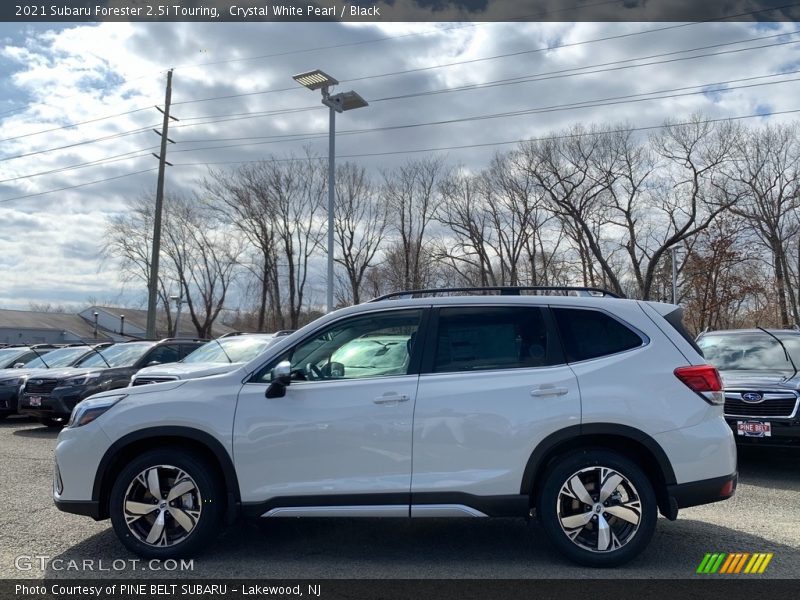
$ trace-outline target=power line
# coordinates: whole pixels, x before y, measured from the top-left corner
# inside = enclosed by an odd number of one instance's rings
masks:
[[[799,81],[800,78],[778,81],[773,81],[714,89],[707,89],[713,86],[719,86],[773,77],[778,77],[800,73],[800,69],[783,73],[763,75],[717,82],[691,85],[683,87],[581,101],[498,113],[483,114],[444,120],[370,128],[345,130],[339,131],[336,135],[349,135],[389,131],[476,121],[579,109],[630,103],[712,93],[724,93],[737,90]],[[302,141],[297,139],[279,139],[266,142],[260,142],[214,146],[202,148],[180,149],[174,152],[188,152],[221,149],[259,145],[284,141]],[[320,132],[308,132],[298,135],[320,137],[326,135]],[[698,91],[683,92],[693,88],[704,88]]]
[[[800,113],[800,108],[791,110],[770,112],[686,122],[603,130],[598,132],[586,132],[534,138],[527,138],[496,142],[491,142],[449,146],[367,153],[341,155],[337,158],[361,158],[425,152],[433,152],[494,146],[565,139],[594,135],[646,131],[662,129],[666,129],[695,124],[708,124],[722,122],[743,120],[754,118]],[[326,160],[325,156],[313,158],[293,158],[262,160],[198,162],[188,163],[173,163],[177,166],[199,166],[254,163],[275,163],[286,162]]]
[[[88,186],[96,184],[128,177],[157,170],[155,167],[154,168],[128,173],[121,175],[88,182],[51,190],[4,199],[0,200],[0,203],[4,203],[24,199],[40,196],[52,193],[70,190]]]
[[[98,122],[122,116],[124,116],[152,109],[151,106],[146,107],[135,109],[124,112],[79,122],[37,131],[3,139],[0,139],[0,142],[11,141],[33,136],[71,128],[79,127],[79,126]]]
[[[800,29],[789,33],[776,34],[755,38],[657,54],[634,58],[582,66],[462,86],[456,86],[380,98],[368,99],[370,103],[413,98],[452,92],[464,91],[556,79],[643,67],[724,55],[781,46],[798,43],[800,40],[791,40],[756,46],[709,53],[686,57],[680,57],[640,64],[622,64],[635,61],[668,56],[701,50],[726,46],[798,34]],[[186,123],[175,127],[189,127],[199,125],[240,120],[323,109],[320,105],[315,104],[310,106],[254,112],[199,116],[184,118],[183,120],[200,120],[205,118],[210,120],[196,123]],[[194,142],[198,140],[187,140],[185,142]],[[585,69],[596,69],[590,71]]]

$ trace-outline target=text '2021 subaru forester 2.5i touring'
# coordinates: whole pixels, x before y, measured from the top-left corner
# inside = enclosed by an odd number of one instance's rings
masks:
[[[145,557],[164,558],[188,555],[207,548],[220,528],[240,515],[265,519],[306,516],[467,517],[538,517],[547,536],[570,559],[590,566],[614,566],[630,560],[646,547],[654,531],[658,512],[674,520],[680,508],[729,498],[736,488],[736,450],[731,430],[723,420],[721,381],[684,332],[677,306],[616,298],[583,289],[573,296],[547,294],[549,290],[505,287],[500,294],[406,293],[335,311],[281,340],[257,358],[226,374],[105,392],[79,403],[57,441],[54,492],[55,504],[64,511],[110,520],[118,536],[129,549]]]

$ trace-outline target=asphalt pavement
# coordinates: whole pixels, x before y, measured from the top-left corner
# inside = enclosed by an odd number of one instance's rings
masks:
[[[189,564],[148,564],[126,550],[116,539],[108,521],[96,522],[88,518],[59,512],[52,503],[52,458],[57,433],[26,419],[12,418],[0,422],[0,578],[257,578],[308,579],[337,578],[623,578],[696,578],[695,570],[707,552],[771,552],[775,555],[762,577],[797,578],[800,574],[800,450],[758,448],[740,452],[740,480],[736,496],[729,501],[682,510],[676,523],[659,517],[656,533],[647,550],[630,564],[614,570],[595,570],[578,567],[564,560],[549,543],[537,523],[520,519],[287,519],[230,527],[215,544]]]

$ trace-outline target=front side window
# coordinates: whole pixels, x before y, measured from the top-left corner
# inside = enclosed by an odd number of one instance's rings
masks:
[[[257,376],[256,381],[269,382],[271,375],[271,369],[280,362],[287,360],[291,363],[292,379],[299,381],[337,380],[404,375],[408,373],[411,353],[422,315],[422,310],[402,310],[384,312],[342,320],[306,339],[274,361]]]
[[[593,310],[565,308],[552,308],[555,316],[568,362],[576,362],[609,355],[621,352],[641,346],[643,342],[641,337],[623,324],[604,312]]]
[[[548,338],[541,309],[537,307],[471,307],[467,308],[444,308],[439,312],[438,330],[433,372],[453,372],[500,369],[529,368],[545,366],[552,363],[549,359]]]

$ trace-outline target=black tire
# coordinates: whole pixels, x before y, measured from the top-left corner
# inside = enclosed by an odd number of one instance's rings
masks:
[[[41,417],[43,418],[38,418],[38,422],[43,425],[49,428],[55,429],[59,429],[63,428],[66,424],[66,420],[62,419],[58,419],[50,417]]]
[[[561,553],[574,562],[591,567],[612,567],[621,565],[633,559],[645,549],[653,535],[657,519],[657,503],[652,483],[637,464],[619,453],[602,449],[585,449],[562,456],[546,471],[537,501],[537,516],[549,539]],[[605,503],[600,501],[601,481],[608,482]],[[620,518],[605,511],[609,507],[626,518]],[[580,500],[579,496],[593,500],[591,505]],[[616,477],[622,477],[624,481],[613,487]],[[628,522],[638,517],[637,523]],[[562,519],[571,519],[562,525]],[[573,480],[578,475],[579,483]]]
[[[223,486],[214,468],[203,459],[189,452],[176,448],[165,448],[149,451],[135,458],[122,469],[113,484],[109,502],[109,513],[115,533],[126,547],[133,552],[147,559],[166,559],[192,556],[208,546],[221,531],[226,499]],[[126,521],[126,506],[138,506],[151,502],[155,510],[136,519],[129,525]],[[162,497],[156,502],[149,490],[149,472],[156,466],[156,472]],[[179,481],[188,481],[195,486],[169,503],[169,490],[176,488]],[[163,532],[157,541],[149,544],[144,537],[145,533],[153,534],[159,514],[162,514]],[[187,532],[170,512],[176,509],[185,521],[187,514],[193,527]],[[136,505],[126,504],[126,496],[128,501],[137,501]],[[146,473],[145,479],[137,479],[138,475]],[[182,471],[188,478],[179,477]]]
[[[12,414],[14,413],[6,412],[0,412],[0,421],[4,420]]]

